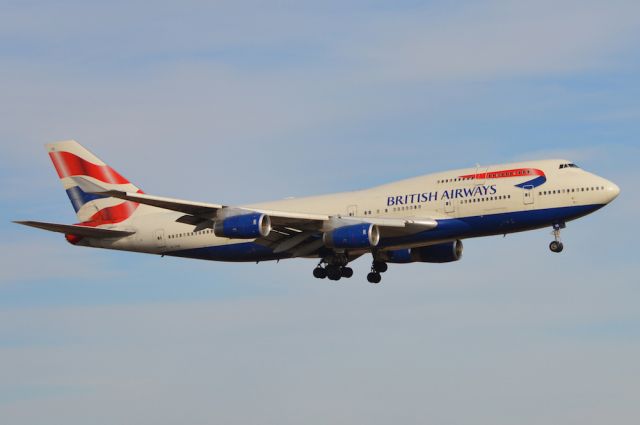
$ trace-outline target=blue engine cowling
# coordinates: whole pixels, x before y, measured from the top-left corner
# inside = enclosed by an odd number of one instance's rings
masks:
[[[463,252],[463,245],[460,239],[452,242],[444,243],[417,248],[412,248],[412,255],[417,259],[415,261],[431,263],[446,263],[460,260]]]
[[[438,263],[446,263],[460,260],[463,252],[463,243],[459,240],[456,241],[432,245],[424,247],[385,251],[379,253],[380,260],[390,263],[410,263],[415,262]]]
[[[416,261],[412,255],[412,250],[409,248],[403,249],[380,252],[379,255],[379,259],[389,263],[402,264],[411,263]]]
[[[342,248],[346,249],[353,248],[365,248],[377,246],[380,238],[379,228],[376,225],[368,223],[362,223],[338,228],[330,232],[323,233],[323,241],[326,246],[332,248]]]
[[[223,237],[241,239],[251,239],[268,236],[271,230],[271,221],[268,215],[257,213],[239,215],[228,217],[222,220],[217,220],[214,225],[214,234],[219,237]]]

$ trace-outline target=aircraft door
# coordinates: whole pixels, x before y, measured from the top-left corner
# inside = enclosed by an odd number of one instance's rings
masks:
[[[450,199],[445,199],[444,202],[444,209],[445,213],[449,213],[450,214],[455,212],[455,207],[454,200]]]
[[[158,229],[153,232],[153,237],[157,248],[161,248],[162,249],[166,247],[166,245],[164,229]]]
[[[524,191],[523,192],[523,201],[525,205],[533,205],[535,201],[534,198],[534,187],[531,185],[525,185],[527,186],[523,186]]]
[[[479,166],[477,166],[476,171],[474,182],[477,185],[484,185],[486,181],[487,178],[488,168],[486,167],[483,168]]]

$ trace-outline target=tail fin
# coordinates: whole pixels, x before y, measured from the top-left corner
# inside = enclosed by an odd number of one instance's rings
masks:
[[[65,190],[77,215],[80,225],[94,227],[106,224],[114,224],[123,222],[133,216],[138,208],[138,203],[111,198],[84,192],[71,177],[76,176],[82,176],[90,179],[95,179],[98,184],[117,190],[143,193],[140,189],[102,161],[77,142],[73,140],[68,140],[45,145]]]

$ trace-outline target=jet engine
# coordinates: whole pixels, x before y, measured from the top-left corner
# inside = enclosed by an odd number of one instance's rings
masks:
[[[380,260],[390,263],[410,263],[414,262],[437,263],[446,263],[460,260],[463,252],[463,243],[459,240],[454,241],[422,247],[379,252]]]
[[[326,246],[332,248],[340,248],[344,249],[355,248],[367,248],[377,246],[380,239],[380,232],[376,225],[368,223],[351,225],[338,228],[323,234],[323,241]]]
[[[232,216],[216,221],[213,228],[215,236],[240,239],[252,239],[260,237],[265,237],[269,235],[272,229],[270,217],[264,214],[258,213],[247,214]]]

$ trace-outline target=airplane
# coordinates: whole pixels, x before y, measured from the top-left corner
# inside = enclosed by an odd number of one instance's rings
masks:
[[[366,254],[372,255],[371,272],[366,276],[369,283],[379,283],[389,264],[422,263],[446,263],[460,260],[463,252],[462,239],[515,233],[548,227],[553,229],[554,239],[548,247],[557,254],[564,249],[559,235],[566,223],[594,212],[614,200],[621,191],[616,184],[580,168],[570,160],[552,159],[467,168],[419,176],[363,190],[237,206],[148,195],[73,139],[45,145],[50,157],[77,216],[78,223],[73,225],[33,221],[19,221],[15,223],[64,234],[67,241],[73,245],[215,261],[256,262],[297,258],[314,258],[320,261],[312,272],[315,278],[335,281],[353,276],[349,263]]]

